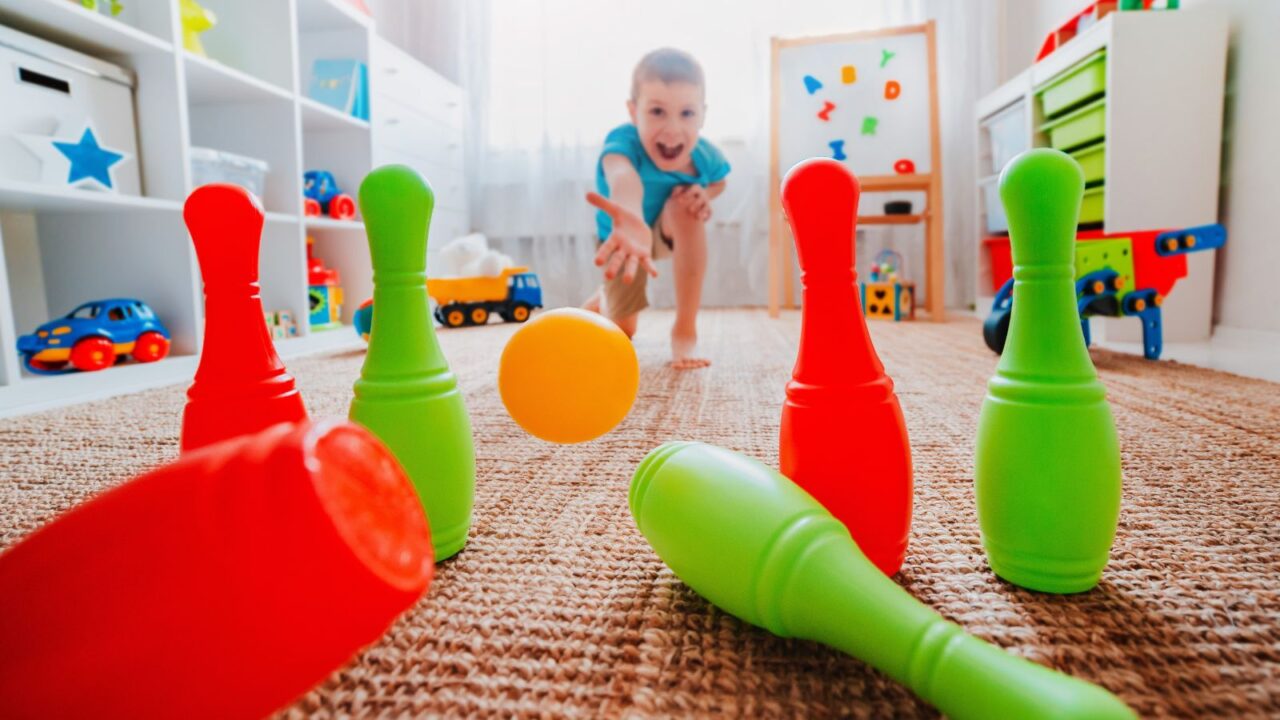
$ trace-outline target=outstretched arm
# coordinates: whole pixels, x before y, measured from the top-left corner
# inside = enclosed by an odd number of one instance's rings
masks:
[[[587,193],[587,201],[610,216],[613,226],[610,236],[604,240],[595,258],[596,266],[605,266],[605,279],[613,279],[621,270],[624,282],[630,283],[641,266],[654,277],[658,275],[651,258],[652,246],[651,228],[643,220],[643,186],[638,174],[627,159],[621,155],[611,154],[605,156],[602,161],[605,177],[610,189],[611,198],[606,198],[595,192]]]

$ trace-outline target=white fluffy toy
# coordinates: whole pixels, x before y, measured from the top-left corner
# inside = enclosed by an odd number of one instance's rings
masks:
[[[509,256],[489,248],[485,235],[481,233],[473,233],[455,239],[446,244],[439,252],[440,272],[436,276],[449,277],[497,276],[506,268],[511,267],[515,264]]]

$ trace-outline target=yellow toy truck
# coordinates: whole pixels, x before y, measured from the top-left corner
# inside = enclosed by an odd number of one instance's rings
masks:
[[[491,314],[498,314],[504,321],[522,323],[529,319],[532,310],[543,307],[541,288],[537,275],[529,271],[527,267],[511,267],[503,270],[501,275],[448,278],[428,278],[426,292],[438,304],[433,315],[443,326],[455,328],[470,325],[485,325]],[[372,324],[373,300],[366,300],[355,313],[354,323],[357,333],[367,340]]]

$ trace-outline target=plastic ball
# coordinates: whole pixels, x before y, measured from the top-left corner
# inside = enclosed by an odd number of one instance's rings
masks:
[[[501,355],[498,377],[499,392],[506,409],[515,422],[532,435],[547,441],[568,444],[588,441],[607,433],[626,417],[636,398],[639,381],[638,359],[631,341],[615,324],[598,314],[575,308],[562,308],[540,314],[518,329],[509,340]]]

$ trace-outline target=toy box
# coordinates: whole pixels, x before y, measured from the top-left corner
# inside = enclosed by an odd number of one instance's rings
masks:
[[[285,310],[264,312],[265,320],[270,334],[273,339],[284,339],[298,336],[298,328],[291,311]]]
[[[877,254],[875,261],[871,265],[871,270],[868,282],[860,283],[861,301],[864,317],[876,319],[884,319],[896,321],[915,319],[915,283],[901,281],[899,275],[903,266],[902,256],[894,250],[886,249]]]
[[[194,146],[190,148],[193,186],[198,186],[211,183],[230,183],[240,185],[259,198],[263,197],[266,176],[269,171],[269,165],[264,161],[223,151]]]
[[[903,320],[911,320],[915,318],[914,283],[908,282],[873,282],[861,284],[862,304],[864,315],[868,318],[898,321]]]
[[[339,271],[325,266],[322,260],[313,254],[314,238],[307,236],[307,250],[309,293],[309,323],[312,330],[320,330],[340,327],[342,310],[343,298]]]
[[[71,186],[136,195],[141,193],[137,155],[137,138],[133,102],[134,78],[122,68],[0,25],[0,95],[0,179],[64,187]]]

